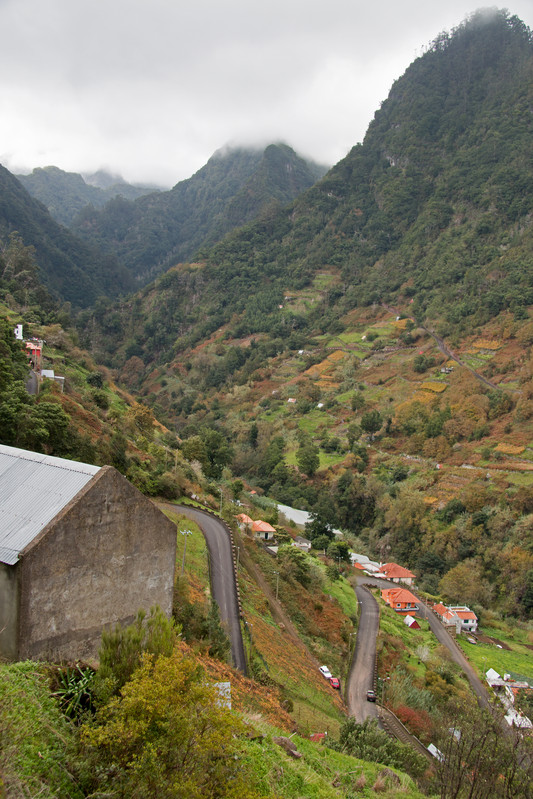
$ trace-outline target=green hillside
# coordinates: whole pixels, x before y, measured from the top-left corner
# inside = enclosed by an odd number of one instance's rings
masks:
[[[156,190],[156,187],[143,187],[130,185],[118,177],[103,172],[84,178],[81,174],[65,172],[54,165],[42,168],[35,168],[31,174],[16,176],[25,189],[36,199],[45,205],[54,219],[65,226],[69,226],[77,214],[89,204],[97,208],[102,207],[116,195],[132,200]]]
[[[282,502],[310,509],[353,535],[378,559],[396,558],[417,572],[429,591],[442,591],[453,601],[495,606],[523,617],[532,615],[533,560],[525,538],[533,513],[531,345],[533,341],[532,296],[531,86],[533,51],[530,32],[515,18],[503,12],[475,15],[449,36],[443,36],[397,80],[362,143],[290,207],[272,207],[257,221],[235,231],[193,263],[175,266],[125,305],[101,305],[79,317],[82,340],[185,439],[208,441],[213,430],[232,452],[214,471],[204,456],[206,474],[220,475],[223,468]],[[468,590],[468,574],[475,574],[475,590]]]
[[[144,283],[174,264],[191,258],[199,247],[213,244],[233,229],[256,218],[271,206],[287,204],[324,174],[325,169],[301,159],[287,144],[272,144],[262,150],[240,148],[221,150],[214,154],[205,166],[189,179],[179,182],[172,190],[143,197],[132,203],[118,197],[100,211],[87,208],[74,221],[73,230],[88,241],[117,256],[140,282]]]
[[[478,12],[450,34],[441,34],[395,83],[360,144],[322,178],[285,146],[217,153],[194,177],[165,192],[82,212],[76,227],[109,261],[68,235],[5,169],[0,172],[0,442],[95,463],[111,463],[183,528],[185,522],[171,501],[199,504],[222,516],[234,531],[249,680],[224,663],[227,643],[212,608],[205,543],[194,525],[188,549],[178,541],[188,571],[177,579],[173,614],[180,640],[165,629],[158,658],[145,660],[112,698],[118,651],[99,674],[86,664],[43,670],[31,663],[0,667],[0,796],[192,796],[263,797],[455,796],[531,797],[531,740],[519,744],[476,706],[463,673],[422,620],[414,631],[374,592],[380,607],[377,668],[378,697],[423,742],[446,747],[447,757],[428,765],[375,730],[346,718],[342,697],[321,677],[317,665],[327,662],[344,684],[360,613],[349,550],[410,568],[426,598],[472,607],[481,625],[478,644],[462,637],[459,644],[481,676],[489,666],[530,681],[533,634],[533,148],[533,35],[518,19],[505,12]],[[46,379],[37,397],[26,393],[27,355],[11,333],[19,321],[27,334],[46,340],[44,366],[65,377],[64,389]],[[242,510],[275,526],[279,547],[276,558],[251,536],[238,532],[235,515]],[[305,530],[297,529],[276,509],[279,502],[312,512]],[[231,681],[233,713],[220,709],[210,683]],[[40,274],[49,290],[79,307],[73,322],[38,280]],[[124,300],[113,296],[129,288],[125,270],[146,286]],[[302,531],[313,543],[309,555],[289,545]],[[190,735],[192,715],[206,720],[207,737]],[[317,729],[328,731],[328,746],[308,741]],[[291,738],[302,758],[291,756],[277,737]],[[185,784],[175,752],[190,764]],[[518,701],[531,713],[528,693]]]
[[[20,236],[24,245],[33,247],[41,281],[56,298],[69,303],[75,308],[86,307],[96,301],[100,295],[115,297],[132,289],[133,283],[127,271],[111,256],[104,256],[92,247],[86,244],[53,219],[46,208],[29,194],[9,171],[0,166],[0,235],[4,240],[14,231]]]

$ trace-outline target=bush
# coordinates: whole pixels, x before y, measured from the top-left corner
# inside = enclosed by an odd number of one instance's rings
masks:
[[[104,378],[101,372],[96,371],[92,373],[87,376],[86,380],[87,384],[97,389],[102,389],[104,385]]]
[[[144,610],[139,610],[134,622],[126,627],[117,625],[113,631],[103,631],[99,657],[100,664],[95,680],[96,685],[95,690],[99,695],[100,701],[105,700],[110,695],[117,693],[130,678],[140,664],[143,653],[150,653],[156,658],[160,655],[171,655],[178,632],[173,620],[169,620],[159,607],[153,606],[148,616]]]
[[[405,771],[413,777],[418,778],[424,774],[427,764],[426,759],[413,750],[410,746],[398,743],[392,739],[378,728],[377,721],[373,719],[367,719],[361,724],[357,723],[354,717],[349,717],[341,726],[339,741],[331,747],[360,759],[384,764]]]
[[[90,395],[95,404],[102,410],[108,410],[110,406],[110,401],[108,396],[106,392],[102,390],[96,388],[91,391]]]
[[[123,797],[173,797],[245,799],[251,795],[247,785],[249,778],[240,756],[242,746],[238,737],[243,730],[241,722],[221,701],[216,687],[207,683],[200,667],[195,660],[176,651],[170,656],[160,656],[156,662],[153,656],[145,655],[138,669],[116,698],[98,712],[96,724],[83,729],[82,736],[91,766],[84,795]]]

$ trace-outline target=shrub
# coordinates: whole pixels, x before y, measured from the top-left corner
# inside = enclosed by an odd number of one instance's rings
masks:
[[[160,655],[171,655],[178,632],[173,620],[169,620],[159,607],[153,606],[148,616],[144,610],[138,611],[135,621],[129,626],[116,625],[115,629],[111,631],[103,630],[99,658],[100,665],[96,677],[97,689],[101,701],[105,700],[107,696],[118,692],[129,679],[140,664],[143,653],[150,653],[156,658]]]
[[[98,712],[96,724],[83,729],[82,736],[92,766],[85,795],[125,797],[178,797],[244,799],[251,796],[247,771],[242,762],[239,734],[243,731],[241,721],[223,705],[216,687],[207,683],[201,669],[194,659],[175,651],[172,656],[160,656],[156,661],[153,655],[144,655],[139,668],[123,688],[120,697],[115,697]]]
[[[354,717],[349,717],[341,726],[339,741],[329,745],[334,748],[358,758],[372,762],[376,762],[403,770],[415,778],[420,777],[425,772],[427,763],[425,758],[417,753],[409,746],[393,740],[378,728],[376,719],[367,719],[361,724],[357,723]]]
[[[97,371],[92,373],[87,376],[86,380],[87,384],[97,389],[102,389],[104,384],[104,378],[101,372]]]

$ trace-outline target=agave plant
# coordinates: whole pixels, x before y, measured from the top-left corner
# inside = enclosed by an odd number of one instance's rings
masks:
[[[83,713],[94,711],[92,690],[95,676],[94,670],[90,667],[76,663],[75,665],[59,666],[55,674],[56,687],[53,694],[56,698],[63,713],[74,721],[79,721]]]

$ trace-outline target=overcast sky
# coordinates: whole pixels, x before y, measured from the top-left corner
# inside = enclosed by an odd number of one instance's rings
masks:
[[[473,0],[279,0],[127,0],[0,0],[0,28],[3,34],[0,52],[0,162],[12,171],[27,172],[37,166],[55,165],[67,171],[86,172],[106,168],[133,182],[153,182],[169,186],[194,174],[217,149],[229,143],[252,145],[284,140],[300,153],[330,166],[340,160],[363,136],[379,104],[387,97],[390,87],[439,32],[456,27],[470,13],[488,3]],[[506,7],[533,28],[533,0],[515,0]]]

